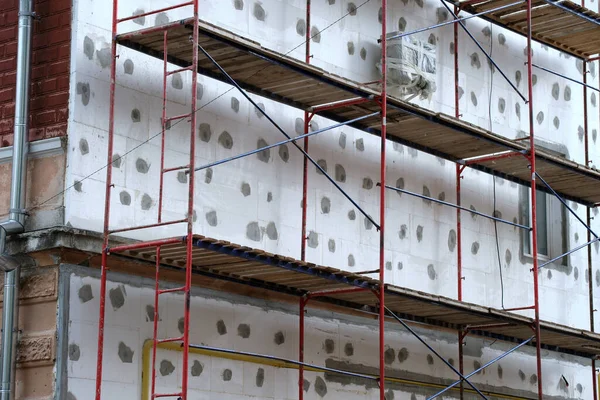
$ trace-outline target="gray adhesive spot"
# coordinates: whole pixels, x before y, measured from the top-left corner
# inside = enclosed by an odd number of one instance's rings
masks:
[[[558,100],[560,93],[560,88],[558,83],[556,81],[552,86],[552,97],[556,100]]]
[[[263,112],[266,110],[265,105],[262,103],[258,103],[257,106],[259,107],[254,107],[254,110],[256,114],[259,119],[263,118],[264,116]]]
[[[145,16],[143,16],[133,19],[133,22],[139,25],[144,26],[145,24]],[[132,16],[140,15],[145,13],[145,10],[143,9],[137,8],[132,14]]]
[[[407,24],[407,23],[404,17],[400,17],[398,21],[398,29],[399,31],[404,32],[406,28]]]
[[[281,331],[279,331],[275,333],[274,338],[274,343],[278,345],[280,345],[284,343],[285,341],[285,336],[283,332]]]
[[[175,371],[175,367],[170,360],[162,360],[160,364],[160,374],[163,376],[167,376],[171,374]]]
[[[388,260],[385,264],[385,268],[388,270],[392,270],[392,263],[389,261]]]
[[[446,21],[448,18],[448,11],[443,7],[439,7],[436,9],[436,13],[437,21],[439,23]]]
[[[579,275],[579,271],[577,267],[575,267],[574,270],[574,279],[577,280],[578,280]]]
[[[367,55],[367,51],[363,46],[360,51],[360,56],[362,60],[366,60]]]
[[[424,2],[424,0],[415,0],[415,4],[421,8],[423,8]]]
[[[353,356],[354,352],[353,344],[349,342],[347,343],[346,343],[344,347],[344,352],[347,357]]]
[[[503,369],[501,365],[499,364],[497,368],[497,370],[498,378],[501,379],[503,378]]]
[[[188,180],[187,175],[184,171],[179,171],[177,175],[177,178],[178,182],[185,184]]]
[[[385,400],[394,400],[395,398],[394,392],[390,389],[386,391],[385,396],[384,395]]]
[[[166,13],[162,12],[158,14],[157,15],[155,19],[155,26],[166,24],[170,21],[168,16]]]
[[[499,98],[498,103],[498,111],[503,114],[505,112],[506,104],[506,100],[503,98]]]
[[[350,267],[354,267],[355,265],[355,256],[354,258],[353,254],[349,254],[348,257],[348,266]]]
[[[454,55],[454,42],[450,42],[449,47],[449,53],[452,55]]]
[[[250,326],[247,324],[239,324],[237,329],[238,335],[239,336],[245,339],[250,337],[251,331]]]
[[[336,164],[335,169],[335,178],[338,182],[342,182],[342,183],[346,181],[346,174],[345,170],[343,166],[339,164]]]
[[[96,51],[96,56],[100,65],[102,69],[109,67],[109,66],[111,62],[111,51],[109,47],[106,47]]]
[[[315,381],[315,386],[314,384],[315,391],[320,397],[324,397],[327,393],[327,386],[324,380],[319,376],[318,376]]]
[[[564,90],[563,97],[565,101],[570,101],[571,99],[571,90],[570,86],[567,85]]]
[[[448,245],[449,251],[453,252],[456,246],[456,242],[457,238],[456,231],[453,229],[452,228],[449,232],[448,237]]]
[[[89,60],[93,59],[95,49],[95,45],[92,39],[87,36],[85,36],[83,44],[83,51]]]
[[[306,34],[306,23],[304,19],[299,19],[296,24],[296,31],[298,35],[303,36]]]
[[[117,153],[115,153],[112,158],[113,158],[113,162],[112,163],[113,167],[118,169],[119,168],[121,167],[122,160],[121,156]]]
[[[398,270],[402,270],[403,268],[403,264],[402,262],[398,262],[397,264],[397,268]]]
[[[432,355],[430,354],[428,354],[426,358],[427,362],[428,365],[432,365],[434,364],[434,360]]]
[[[211,127],[209,124],[205,123],[201,123],[199,126],[198,131],[200,140],[204,142],[209,142],[211,138],[212,134]]]
[[[515,72],[515,76],[516,86],[518,87],[522,79],[522,74],[520,70],[518,70]]]
[[[77,400],[76,396],[74,394],[69,391],[66,396],[66,400]]]
[[[491,35],[491,30],[489,26],[487,26],[482,29],[483,36],[484,35],[486,37],[490,37]]]
[[[82,155],[85,155],[89,153],[89,147],[88,143],[86,139],[80,139],[79,144],[79,149]]]
[[[304,134],[304,120],[301,118],[296,118],[295,123],[295,132],[299,135]]]
[[[408,148],[408,153],[411,157],[412,158],[416,158],[418,155],[418,150],[412,148]]]
[[[505,256],[505,261],[507,266],[509,266],[512,260],[512,254],[510,250],[511,249],[506,249]]]
[[[422,191],[422,195],[427,197],[431,197],[431,194],[429,188],[425,185],[423,185]],[[422,199],[425,204],[430,205],[431,205],[431,200],[426,199]]]
[[[506,38],[504,34],[503,33],[499,33],[501,34],[498,34],[498,41],[500,45],[504,45],[506,42]]]
[[[436,45],[437,41],[437,40],[434,34],[432,34],[434,33],[430,34],[428,38],[428,42],[429,44]]]
[[[445,200],[446,197],[445,192],[441,192],[440,194],[439,192],[438,199],[438,200],[442,201],[446,201]]]
[[[423,226],[419,225],[416,230],[416,235],[418,242],[421,242],[423,238]]]
[[[402,224],[399,231],[399,238],[402,240],[406,238],[407,236],[408,229],[406,224]]]
[[[576,386],[576,390],[581,394],[583,389],[582,385],[579,382]]]
[[[365,148],[364,147],[364,140],[361,138],[355,142],[355,146],[357,150],[363,152]]]
[[[364,225],[366,230],[371,230],[373,226],[373,224],[369,219],[365,217],[364,221]]]
[[[381,25],[383,18],[383,12],[382,7],[380,7],[378,13],[378,21]]]
[[[124,73],[130,75],[132,75],[134,71],[134,64],[132,60],[131,59],[127,59],[124,63]]]
[[[523,381],[525,381],[526,377],[525,373],[521,370],[518,371],[519,378]]]
[[[579,59],[577,59],[576,62],[576,67],[579,73],[582,74],[583,74],[583,61]]]
[[[150,305],[146,305],[146,322],[154,322],[154,318],[155,318],[154,314],[155,310],[154,306]]]
[[[131,203],[131,195],[126,191],[124,190],[120,192],[119,197],[120,201],[122,205],[129,206]]]
[[[470,93],[471,99],[471,101],[474,106],[477,106],[478,105],[478,101],[476,96],[474,92],[472,92]]]
[[[125,301],[126,294],[125,292],[125,288],[122,284],[116,288],[111,289],[109,292],[109,296],[111,303],[112,306],[115,311],[119,309],[124,305]]]
[[[204,367],[202,363],[201,364],[198,360],[194,360],[193,364],[191,368],[191,374],[193,377],[197,377],[201,375],[203,371]]]
[[[83,182],[76,180],[73,184],[74,189],[78,192],[82,192],[82,183]]]
[[[388,348],[384,353],[384,360],[385,364],[389,365],[392,364],[395,360],[396,356],[395,352],[393,348]]]
[[[232,377],[232,371],[229,369],[224,369],[222,373],[222,377],[223,381],[231,381]]]
[[[470,55],[471,65],[471,66],[480,70],[481,64],[478,53],[475,52]]]
[[[543,111],[542,111],[538,112],[538,113],[536,117],[536,121],[537,119],[538,124],[542,124],[544,120],[544,115]]]
[[[471,213],[471,216],[473,220],[476,220],[477,218],[477,214],[473,213]],[[477,211],[475,207],[472,205],[469,206],[470,210],[475,211]]]
[[[73,361],[77,361],[79,360],[81,355],[80,348],[77,344],[69,344],[68,349],[68,354],[69,360]]]
[[[363,181],[362,188],[368,190],[369,190],[373,188],[373,181],[371,178],[367,177],[366,177],[362,179],[364,180]]]
[[[253,241],[260,242],[262,238],[262,234],[258,222],[255,221],[248,224],[246,228],[246,237],[249,239]]]
[[[410,400],[417,400],[417,398],[415,394],[413,394],[415,393],[411,394],[411,396]]]
[[[214,211],[207,212],[205,215],[206,220],[209,225],[209,226],[213,227],[217,226],[218,223],[217,212],[213,210]]]
[[[356,218],[356,214],[354,210],[350,210],[348,213],[348,216],[349,220],[355,220]]]
[[[463,88],[459,86],[458,91],[459,99],[461,99],[464,94],[464,90]]]
[[[552,276],[552,271],[550,270],[549,269],[547,273],[547,277],[550,281],[551,280],[553,275]]]
[[[354,55],[355,51],[355,46],[353,42],[352,41],[348,41],[350,42],[347,42],[347,51],[349,55]]]
[[[597,287],[600,286],[600,270],[596,270],[595,277],[595,282]]]
[[[579,126],[578,128],[578,132],[577,132],[579,140],[582,141],[584,137],[584,130],[582,126]]]
[[[435,270],[435,268],[433,264],[429,264],[427,268],[427,270],[428,276],[430,280],[434,280],[437,278],[437,274]]]
[[[476,255],[478,252],[480,246],[478,242],[473,242],[471,248],[471,253],[474,255]]]
[[[520,112],[520,103],[516,102],[518,103],[515,103],[515,112],[519,120],[520,120],[521,113]]]
[[[473,362],[473,366],[474,370],[476,370],[480,368],[481,367],[481,363],[477,360],[474,360]],[[479,375],[483,372],[481,371],[480,371],[475,374]]]
[[[448,361],[450,364],[450,365],[454,366],[454,360],[453,358],[449,358]]]
[[[253,14],[256,19],[260,21],[265,21],[266,15],[266,13],[264,9],[260,3],[256,2],[254,4],[253,10]]]
[[[231,100],[231,109],[235,111],[234,112],[238,113],[239,111],[240,105],[239,101],[236,97],[232,97]]]
[[[263,368],[258,368],[255,381],[257,387],[262,387],[264,383],[265,376],[265,372]]]
[[[307,240],[307,245],[312,248],[317,248],[319,243],[318,239],[318,235],[316,232],[312,231],[310,231]]]
[[[150,166],[149,165],[144,159],[140,158],[139,157],[136,161],[136,168],[137,172],[145,174],[149,171]]]
[[[345,149],[346,145],[347,138],[346,134],[342,132],[339,137],[338,144],[342,149]]]
[[[596,95],[597,94],[593,93],[591,95],[591,102],[592,106],[596,107]]]
[[[78,296],[81,302],[85,303],[93,299],[94,298],[93,296],[92,289],[90,284],[85,284],[80,288],[78,292]]]
[[[409,352],[407,348],[404,347],[400,349],[400,350],[398,353],[398,360],[401,364],[402,363],[407,360],[409,356]]]
[[[559,380],[559,384],[558,385],[560,390],[566,393],[568,393],[568,387],[566,382],[565,379],[560,378]]]
[[[271,202],[273,199],[273,197],[272,192],[268,192],[267,195],[267,202]]]
[[[283,162],[287,163],[289,160],[289,150],[286,144],[280,146],[278,152],[280,157]]]
[[[250,195],[251,193],[251,188],[249,184],[245,182],[243,182],[241,186],[241,191],[244,197],[246,197]]]
[[[277,240],[278,238],[278,232],[276,226],[274,222],[270,222],[267,224],[266,231],[267,237],[271,240]]]
[[[133,361],[134,351],[128,346],[123,342],[119,343],[118,351],[118,355],[122,363],[129,363],[129,364],[133,363]]]
[[[231,136],[228,131],[224,131],[219,135],[218,142],[223,148],[227,149],[231,149],[233,146],[233,140]]]
[[[258,159],[264,163],[268,163],[270,159],[270,149],[265,149],[267,150],[263,150],[258,153],[257,154]],[[268,144],[264,139],[260,138],[257,142],[257,149],[262,148],[268,146]]]
[[[394,142],[392,144],[393,150],[401,154],[403,154],[404,150],[404,146],[398,143]]]
[[[152,207],[153,203],[153,201],[151,197],[147,194],[144,194],[142,197],[141,202],[141,206],[142,210],[148,210]]]
[[[347,4],[347,13],[351,16],[355,16],[357,13],[357,8],[355,4],[351,2]]]
[[[183,87],[183,81],[180,73],[176,73],[172,75],[172,77],[171,84],[174,89],[181,90]]]
[[[223,320],[219,320],[216,325],[218,334],[222,336],[223,335],[227,334],[227,329],[225,324]]]
[[[559,129],[560,125],[560,120],[556,115],[553,120],[553,124],[556,129]]]
[[[244,1],[242,0],[234,0],[233,2],[234,4],[234,8],[239,11],[244,9]]]
[[[334,352],[335,348],[335,342],[331,339],[326,339],[323,344],[323,348],[326,352],[327,354],[331,354]]]
[[[537,381],[538,379],[536,374],[532,374],[529,381],[531,385],[533,385],[537,384]]]
[[[320,43],[321,37],[321,35],[319,29],[315,26],[314,25],[311,29],[311,37],[314,43]]]
[[[331,202],[329,198],[327,197],[323,197],[321,200],[321,210],[323,214],[328,214],[330,211],[331,206]]]
[[[396,188],[400,189],[404,189],[405,185],[404,179],[401,177],[397,179],[396,184]],[[396,193],[400,196],[402,195],[402,192],[397,191]]]
[[[303,388],[304,392],[308,392],[308,391],[310,388],[310,382],[308,380],[304,379],[303,382]]]
[[[184,333],[185,327],[185,322],[184,317],[180,317],[177,324],[178,331],[182,334]]]

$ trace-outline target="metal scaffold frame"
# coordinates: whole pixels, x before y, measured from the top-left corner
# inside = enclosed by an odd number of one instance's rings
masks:
[[[532,0],[519,1],[459,18],[463,6],[475,4],[478,0],[453,3],[453,9],[444,0],[440,0],[453,20],[394,36],[387,36],[388,1],[381,0],[381,78],[377,83],[382,87],[377,95],[354,98],[313,107],[304,110],[304,134],[292,138],[260,107],[250,98],[246,91],[202,45],[199,38],[199,0],[194,0],[139,15],[118,19],[118,0],[113,0],[108,149],[103,248],[102,255],[96,391],[95,400],[101,399],[105,321],[106,286],[109,254],[155,249],[155,287],[152,359],[151,398],[171,397],[187,400],[188,374],[182,373],[181,391],[174,393],[156,393],[156,354],[160,344],[176,342],[182,345],[182,371],[188,371],[189,348],[266,358],[294,365],[298,368],[298,399],[304,400],[304,370],[333,373],[378,381],[379,400],[385,400],[385,361],[385,319],[396,321],[449,367],[460,378],[427,399],[434,399],[459,385],[461,400],[467,383],[471,391],[486,400],[487,396],[468,380],[472,376],[525,345],[535,342],[538,398],[543,399],[539,287],[538,271],[553,260],[540,265],[537,255],[537,229],[536,188],[540,187],[556,196],[563,204],[587,229],[587,243],[556,258],[561,258],[584,247],[588,247],[590,330],[594,333],[594,313],[591,244],[600,239],[590,228],[591,218],[589,206],[584,222],[536,171],[536,148],[534,130],[532,69],[536,67],[583,85],[584,105],[585,163],[590,164],[587,113],[587,89],[598,90],[587,84],[587,62],[596,58],[584,60],[583,83],[534,64],[532,58]],[[303,155],[303,175],[301,241],[301,262],[306,260],[308,191],[308,163],[312,163],[379,231],[378,269],[361,273],[378,273],[376,284],[345,280],[346,288],[308,291],[299,297],[299,336],[298,359],[294,360],[193,344],[189,341],[191,291],[194,247],[206,248],[212,245],[196,241],[193,233],[194,173],[288,143],[293,144]],[[457,369],[436,351],[402,318],[386,306],[385,261],[385,190],[393,190],[456,209],[457,259],[457,298],[460,303],[463,299],[462,240],[461,213],[468,212],[524,230],[531,236],[534,304],[503,311],[533,310],[532,336],[472,372],[465,374],[463,355],[464,340],[469,333],[496,327],[509,326],[508,322],[480,325],[465,325],[458,332],[458,346],[459,364]],[[391,38],[409,35],[453,24],[455,118],[460,120],[459,97],[459,26],[474,42],[527,105],[529,112],[529,150],[509,150],[505,152],[456,161],[456,204],[386,185],[386,150],[388,119],[387,66],[387,41]],[[189,39],[191,63],[176,70],[169,70],[169,30],[176,25],[157,26],[128,36],[162,33],[162,51],[151,54],[163,60],[163,94],[161,128],[161,152],[157,222],[152,224],[110,230],[110,201],[112,189],[113,144],[115,129],[115,101],[118,24],[137,18],[184,7],[193,7],[193,33]],[[305,314],[310,300],[331,296],[369,292],[376,297],[375,308],[378,320],[379,361],[377,377],[305,363],[304,351],[305,333]],[[200,69],[200,55],[218,71],[219,77],[241,93],[285,138],[280,142],[198,167],[194,163],[197,102],[197,73]],[[350,126],[370,118],[379,118],[380,154],[380,175],[378,184],[380,200],[378,221],[364,211],[309,154],[309,137],[343,126]],[[483,163],[513,157],[523,157],[528,161],[531,174],[529,183],[531,194],[531,227],[466,208],[461,205],[461,181],[465,168]],[[522,95],[483,47],[467,29],[464,20],[526,4],[527,95]],[[162,221],[164,174],[184,170],[188,175],[187,215],[185,219]],[[179,337],[158,339],[159,309],[159,295],[174,292],[184,293],[184,333]],[[168,126],[184,121],[190,121],[190,159],[187,165],[165,168],[165,143]],[[167,116],[167,77],[173,74],[187,71],[192,73],[190,112],[182,115]],[[109,238],[111,234],[185,223],[187,228],[186,236],[110,247]],[[181,287],[161,289],[161,267],[164,257],[162,247],[185,242],[185,283]],[[326,128],[311,131],[310,122],[315,115],[346,107],[367,104],[377,104],[378,111],[343,121]],[[311,63],[311,0],[306,0],[305,65]],[[592,359],[593,393],[597,399],[595,359]],[[563,10],[564,6],[548,0],[548,4]],[[245,253],[230,249],[231,254],[246,257]]]

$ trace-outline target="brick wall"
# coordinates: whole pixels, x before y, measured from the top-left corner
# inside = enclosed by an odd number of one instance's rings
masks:
[[[65,135],[67,131],[71,26],[71,0],[35,0],[34,10],[41,19],[34,21],[33,28],[30,116],[30,141]],[[18,22],[18,1],[14,0],[0,1],[0,147],[11,146],[13,142],[13,128]]]

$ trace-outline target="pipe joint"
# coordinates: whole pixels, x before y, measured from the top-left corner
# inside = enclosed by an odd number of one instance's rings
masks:
[[[17,219],[12,218],[5,221],[1,222],[0,223],[0,227],[6,233],[7,237],[8,235],[17,234],[24,232],[24,224],[22,223]]]

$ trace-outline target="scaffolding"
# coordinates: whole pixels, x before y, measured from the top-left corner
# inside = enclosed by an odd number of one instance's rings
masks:
[[[155,297],[150,398],[171,397],[187,400],[187,373],[182,374],[181,391],[174,393],[156,393],[156,353],[160,345],[178,343],[182,346],[182,370],[187,372],[189,349],[203,349],[215,352],[235,352],[189,343],[191,274],[196,274],[297,296],[299,300],[299,344],[297,361],[247,353],[254,357],[265,357],[295,365],[299,369],[298,398],[304,399],[303,376],[305,369],[323,371],[374,380],[378,384],[380,400],[385,400],[385,338],[384,321],[397,321],[457,374],[457,381],[428,398],[433,399],[458,386],[462,398],[465,391],[487,398],[468,378],[525,345],[536,345],[538,399],[543,399],[542,370],[542,348],[592,359],[593,397],[597,398],[595,360],[600,354],[600,334],[594,333],[594,313],[591,245],[600,239],[590,228],[590,208],[600,204],[600,173],[589,167],[587,108],[587,89],[597,90],[586,83],[586,62],[597,60],[600,53],[600,15],[567,0],[531,0],[509,3],[497,0],[440,1],[454,19],[425,29],[432,29],[452,23],[454,27],[455,116],[437,114],[388,95],[387,90],[387,0],[381,0],[381,78],[378,89],[330,74],[311,65],[310,0],[306,1],[306,37],[304,62],[270,50],[199,19],[197,0],[126,18],[118,18],[118,0],[113,2],[108,150],[96,384],[96,400],[101,399],[106,285],[110,254],[118,254],[151,262],[155,265]],[[301,242],[301,260],[297,260],[192,233],[195,172],[288,143],[293,145],[304,155]],[[163,60],[163,98],[159,200],[157,223],[110,230],[110,214],[115,116],[116,59],[118,46],[124,46]],[[385,283],[385,194],[389,189],[455,208],[457,237],[457,300],[411,290]],[[539,319],[538,271],[554,260],[540,264],[537,256],[536,189],[554,195],[587,229],[587,241],[558,258],[588,247],[590,331],[582,331]],[[534,304],[510,309],[496,309],[463,302],[461,215],[468,212],[522,229],[531,237]],[[306,219],[309,163],[313,164],[379,231],[379,268],[368,273],[378,273],[378,279],[306,262]],[[585,165],[578,164],[537,148],[534,132],[532,68],[553,72],[533,64],[531,47],[533,39],[583,60],[584,105]],[[281,142],[202,166],[195,166],[195,147],[197,72],[235,87],[285,138]],[[379,326],[379,376],[373,377],[304,363],[304,317],[310,300],[361,310],[377,315]],[[511,140],[460,120],[458,77],[459,28],[464,31],[527,104],[529,112],[529,136],[524,140]],[[309,154],[309,137],[345,124],[381,137],[378,221],[365,212]],[[386,142],[390,140],[456,162],[456,205],[386,184]],[[530,227],[460,206],[461,179],[467,166],[529,187],[532,201]],[[526,36],[527,93],[522,95],[464,25],[463,11]],[[462,343],[469,333],[519,343],[510,350],[472,372],[465,374]],[[163,221],[163,175],[177,171],[188,173],[187,218]],[[247,91],[304,111],[304,134],[293,138],[250,98]],[[160,295],[173,292],[184,293],[184,329],[181,337],[158,338]],[[411,328],[410,321],[457,330],[459,367],[446,360]],[[165,134],[171,122],[190,120],[190,159],[186,165],[165,169]],[[192,75],[190,112],[181,115],[167,116],[167,78],[173,73],[190,71]],[[187,224],[186,236],[112,246],[108,245],[111,234],[175,224]],[[159,26],[119,35],[118,23],[183,7],[193,8],[193,17]],[[160,268],[176,268],[185,272],[184,286],[161,290]],[[332,126],[309,133],[309,123],[316,114],[337,122]],[[585,222],[567,205],[565,198],[588,206]],[[533,310],[533,319],[512,312],[519,310]],[[179,67],[169,71],[168,64]]]

